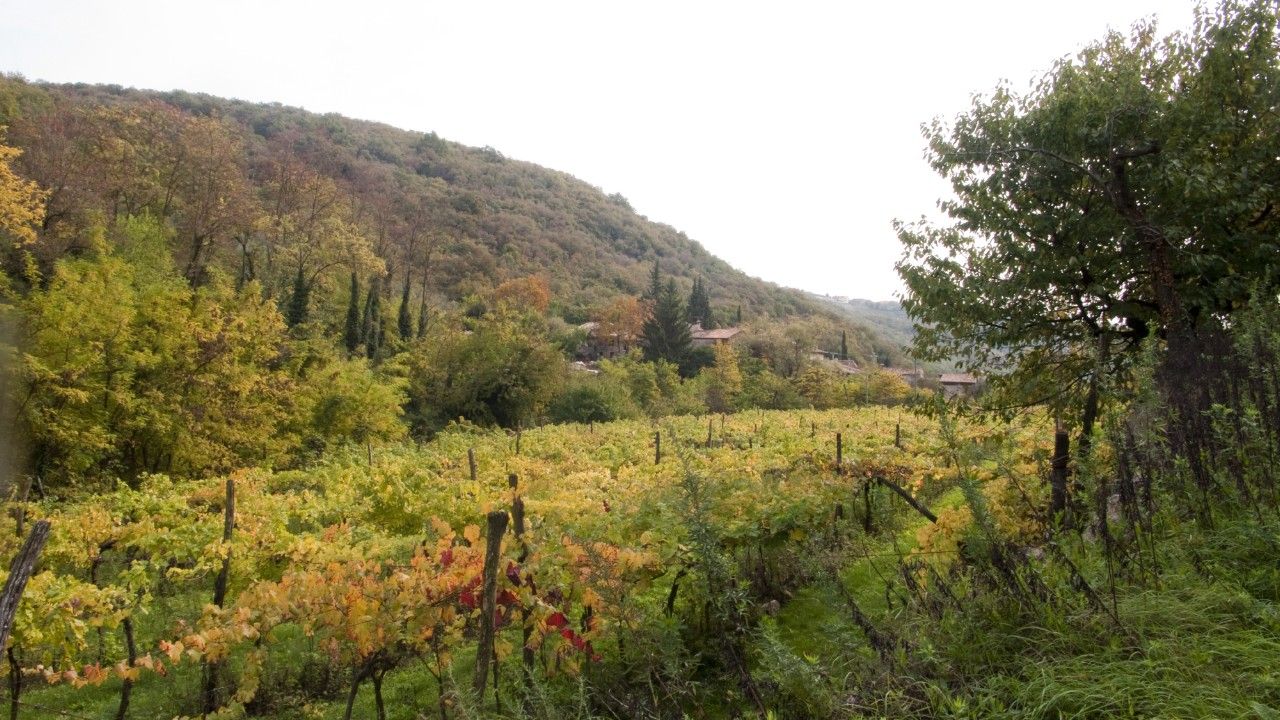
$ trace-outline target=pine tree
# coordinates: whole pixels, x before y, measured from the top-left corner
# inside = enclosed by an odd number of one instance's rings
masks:
[[[642,336],[645,347],[645,360],[664,360],[680,365],[689,353],[692,345],[691,333],[686,318],[686,310],[677,290],[674,280],[668,280],[666,286],[661,289],[657,296],[652,313],[642,328]]]
[[[840,349],[840,359],[843,361],[847,361],[848,357],[847,336],[846,331],[842,330],[841,334]]]
[[[354,271],[351,275],[350,295],[344,331],[344,344],[349,354],[354,354],[360,344],[361,318],[359,306],[359,288],[357,275]]]
[[[413,328],[411,314],[409,309],[410,297],[410,275],[406,274],[402,297],[397,320],[398,331],[401,339],[405,341],[412,339],[413,335]]]
[[[310,286],[306,281],[302,268],[299,267],[288,303],[286,315],[286,322],[290,328],[306,322],[308,313]]]

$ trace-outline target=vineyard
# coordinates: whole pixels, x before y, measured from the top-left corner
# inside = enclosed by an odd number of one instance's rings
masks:
[[[748,679],[757,660],[749,647],[748,628],[783,609],[773,631],[803,651],[802,637],[787,639],[786,604],[818,574],[805,560],[838,548],[843,558],[893,548],[896,563],[917,552],[923,568],[936,567],[957,551],[954,535],[970,521],[967,509],[940,509],[965,475],[994,500],[998,522],[1013,535],[1030,520],[1014,511],[1013,493],[1038,493],[1053,431],[1037,425],[960,426],[887,407],[841,411],[760,412],[496,432],[456,425],[428,445],[354,448],[311,469],[275,473],[247,469],[219,479],[179,482],[157,475],[81,502],[17,502],[5,517],[6,557],[13,556],[34,519],[48,519],[52,533],[18,610],[9,657],[12,711],[20,717],[268,716],[273,717],[467,717],[480,712],[544,714],[591,696],[600,710],[628,700],[593,696],[588,687],[625,688],[671,714],[677,686],[725,669]],[[703,701],[773,707],[747,681]],[[988,459],[977,465],[957,448],[969,448]]]

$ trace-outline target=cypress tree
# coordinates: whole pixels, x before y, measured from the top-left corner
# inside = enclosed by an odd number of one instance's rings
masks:
[[[652,302],[656,303],[663,291],[663,287],[661,279],[659,260],[655,258],[651,274],[649,288],[644,297]]]
[[[690,351],[692,344],[691,334],[686,318],[686,310],[677,291],[674,280],[668,280],[657,296],[652,313],[643,325],[642,332],[645,348],[645,360],[665,360],[679,365],[683,362]]]
[[[840,358],[843,362],[848,360],[847,336],[846,331],[842,330],[841,334],[840,349]]]
[[[742,321],[742,307],[740,303],[736,309],[736,314],[735,325],[741,325]]]
[[[413,335],[413,331],[412,320],[409,308],[410,298],[410,275],[406,274],[402,297],[397,320],[398,331],[401,339],[405,341],[412,339]]]
[[[303,272],[303,268],[299,267],[287,307],[286,320],[289,327],[293,327],[307,321],[310,289]]]
[[[379,279],[375,277],[371,281],[365,303],[361,325],[361,337],[365,346],[367,358],[373,358],[377,355],[380,331],[379,304]]]
[[[703,279],[699,277],[694,280],[688,303],[688,318],[690,323],[700,323],[703,328],[712,329],[716,327],[708,293]]]
[[[377,341],[375,350],[375,354],[379,353],[386,345],[386,321],[381,308],[381,299],[380,294],[374,296],[374,325],[376,329]]]
[[[354,354],[360,344],[361,318],[359,306],[359,288],[357,274],[353,271],[351,275],[350,295],[344,331],[344,345],[349,354]]]

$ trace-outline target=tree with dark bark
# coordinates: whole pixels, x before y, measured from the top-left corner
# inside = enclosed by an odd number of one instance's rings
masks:
[[[1084,450],[1113,378],[1123,378],[1148,337],[1176,345],[1194,328],[1215,322],[1249,302],[1254,288],[1274,288],[1280,273],[1275,207],[1280,203],[1280,118],[1280,58],[1273,2],[1226,3],[1216,12],[1200,11],[1194,31],[1160,39],[1150,24],[1138,24],[1130,34],[1113,33],[1056,66],[1024,96],[1003,85],[949,125],[937,120],[925,129],[932,167],[951,182],[955,198],[942,204],[950,223],[897,223],[905,254],[896,266],[908,289],[902,303],[916,324],[915,354],[926,361],[956,361],[989,379],[988,407],[1003,410],[1046,403],[1080,431]]]

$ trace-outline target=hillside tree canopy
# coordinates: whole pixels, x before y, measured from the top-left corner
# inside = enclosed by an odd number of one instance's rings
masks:
[[[918,327],[914,351],[924,360],[956,359],[992,380],[994,404],[1004,408],[1041,402],[1079,410],[1086,431],[1097,411],[1099,378],[1124,369],[1147,337],[1169,338],[1219,321],[1233,309],[1248,304],[1259,283],[1274,285],[1278,263],[1276,206],[1280,203],[1280,50],[1277,46],[1277,10],[1273,2],[1225,3],[1215,12],[1200,10],[1193,31],[1160,38],[1151,23],[1137,24],[1128,36],[1114,31],[1073,58],[1060,60],[1028,93],[1020,95],[1003,85],[949,123],[936,120],[925,128],[929,163],[951,183],[955,197],[940,204],[950,222],[896,223],[905,250],[897,268],[907,287],[904,305]]]

